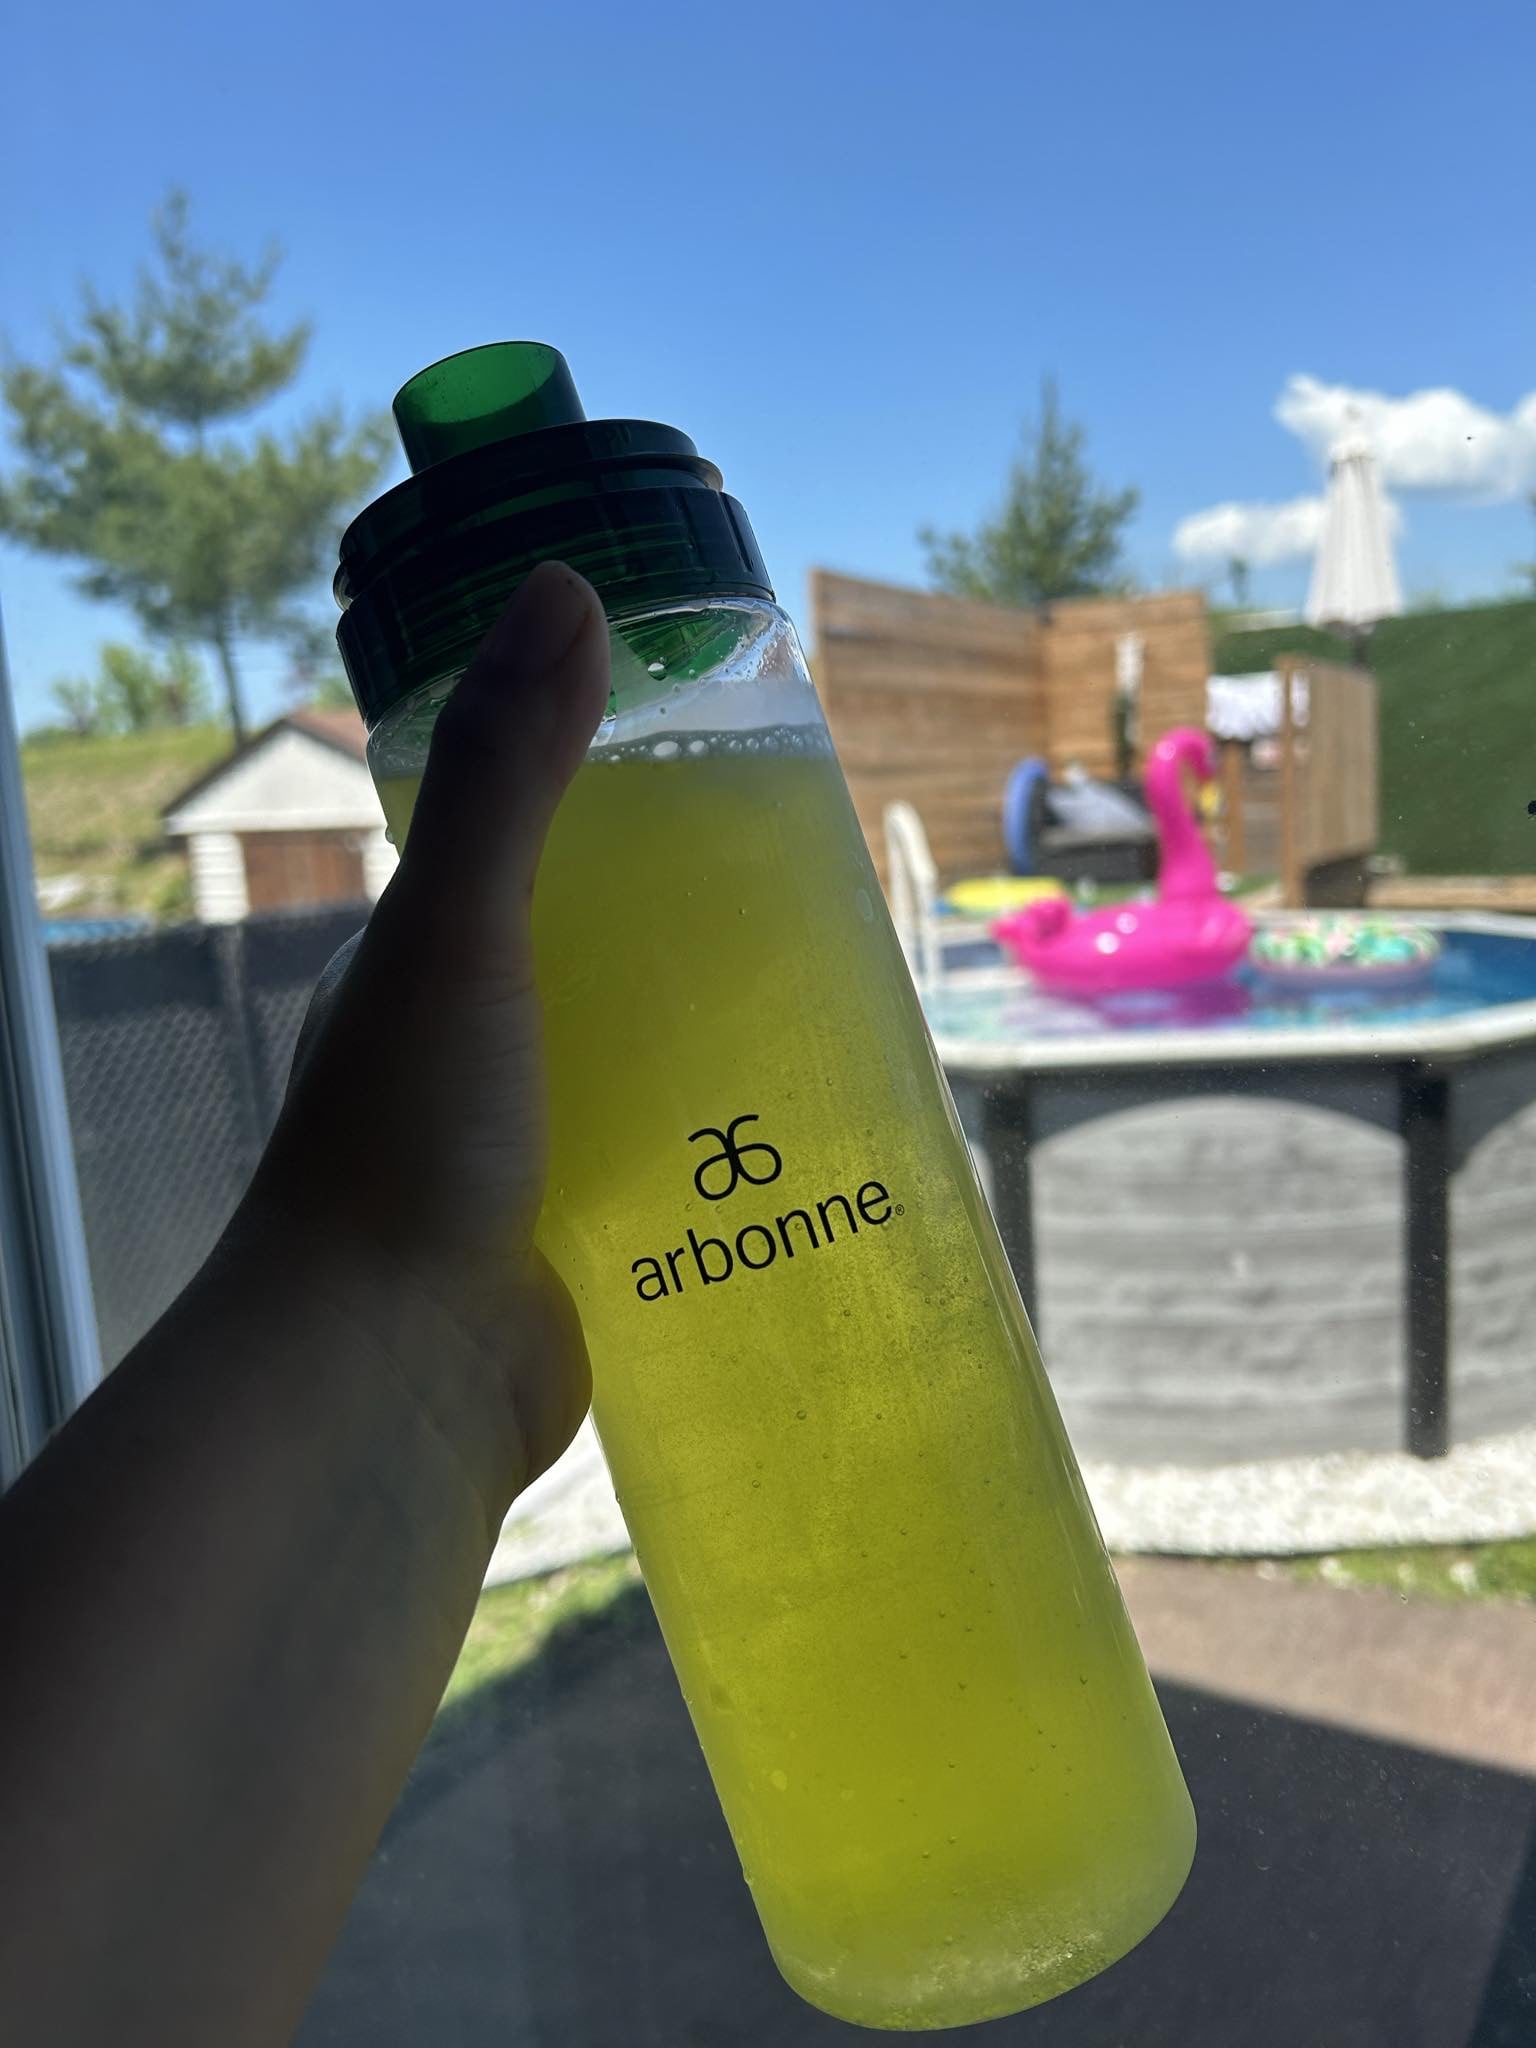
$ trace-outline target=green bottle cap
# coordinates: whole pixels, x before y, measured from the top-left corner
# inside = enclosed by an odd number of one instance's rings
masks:
[[[563,356],[543,343],[497,343],[453,355],[412,377],[394,400],[395,419],[414,474],[366,508],[343,534],[334,588],[342,612],[337,641],[358,703],[370,725],[415,688],[460,671],[518,583],[541,559],[563,559],[594,583],[610,616],[698,599],[774,595],[745,514],[686,435],[660,423],[632,420],[587,421]]]
[[[536,343],[496,343],[458,353],[418,373],[398,393],[392,406],[401,441],[413,473],[447,457],[541,428],[582,422],[586,418],[567,364],[558,350]]]

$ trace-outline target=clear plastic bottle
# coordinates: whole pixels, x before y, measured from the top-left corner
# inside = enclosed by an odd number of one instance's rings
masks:
[[[872,871],[791,623],[774,605],[744,517],[680,434],[640,422],[583,422],[558,355],[508,343],[450,360],[407,385],[396,406],[419,475],[364,514],[342,547],[343,651],[370,725],[370,759],[394,833],[403,840],[435,716],[489,618],[534,559],[557,554],[593,578],[609,610],[615,677],[610,713],[554,824],[535,897],[535,934],[550,1065],[552,1164],[539,1238],[579,1304],[593,1360],[596,1422],[675,1667],[775,1956],[794,1988],[840,2018],[889,2029],[956,2025],[1012,2011],[1067,1989],[1119,1957],[1157,1922],[1179,1891],[1194,1849],[1190,1802]]]

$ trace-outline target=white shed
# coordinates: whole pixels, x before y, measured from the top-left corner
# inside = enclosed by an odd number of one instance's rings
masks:
[[[394,869],[397,854],[386,838],[384,818],[366,764],[364,726],[354,711],[299,710],[279,718],[173,799],[162,815],[167,836],[187,841],[195,915],[205,922],[234,922],[255,911],[332,902],[377,899]]]

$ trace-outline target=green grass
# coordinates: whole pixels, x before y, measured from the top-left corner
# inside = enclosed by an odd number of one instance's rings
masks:
[[[1338,1586],[1390,1589],[1404,1597],[1443,1600],[1482,1599],[1536,1601],[1536,1537],[1454,1546],[1412,1546],[1341,1551],[1324,1555],[1263,1560],[1257,1568],[1266,1574]]]
[[[36,870],[39,878],[76,876],[86,887],[61,913],[70,916],[96,916],[133,911],[161,918],[190,915],[191,903],[185,852],[163,839],[159,810],[229,750],[228,734],[218,726],[197,726],[110,738],[51,737],[24,742],[20,753]]]
[[[1157,886],[1153,883],[1132,884],[1089,885],[1080,896],[1071,885],[1066,885],[1070,897],[1085,908],[1112,907],[1121,903],[1154,899]],[[1260,874],[1245,874],[1233,877],[1229,893],[1239,898],[1254,894],[1272,884],[1274,877]]]
[[[1379,681],[1381,725],[1381,851],[1401,858],[1411,873],[1488,875],[1536,873],[1536,822],[1526,810],[1536,793],[1536,749],[1531,736],[1536,694],[1536,602],[1525,601],[1413,614],[1384,622],[1373,636],[1369,659]],[[1301,652],[1347,661],[1348,648],[1311,628],[1295,627],[1226,633],[1214,641],[1211,663],[1217,672],[1244,673],[1267,669],[1281,652]]]
[[[533,1661],[560,1628],[600,1615],[641,1579],[632,1553],[576,1564],[541,1577],[487,1589],[481,1596],[463,1648],[442,1700],[444,1708],[458,1705],[486,1684],[499,1680]]]
[[[486,1590],[479,1599],[468,1635],[441,1704],[450,1717],[483,1689],[528,1667],[560,1636],[611,1616],[625,1595],[642,1582],[632,1553],[575,1564],[536,1578]],[[1483,1544],[1366,1549],[1299,1557],[1219,1560],[1219,1568],[1347,1588],[1385,1589],[1407,1599],[1536,1602],[1536,1537]]]

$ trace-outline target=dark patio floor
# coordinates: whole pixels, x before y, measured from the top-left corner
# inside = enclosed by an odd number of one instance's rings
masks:
[[[1528,2048],[1536,2039],[1536,1783],[1529,1777],[1536,1736],[1536,1614],[1510,1608],[1409,1606],[1395,1597],[1281,1583],[1200,1566],[1141,1563],[1126,1573],[1132,1603],[1160,1688],[1201,1819],[1201,1849],[1185,1895],[1163,1926],[1126,1961],[1064,2001],[946,2039],[1038,2048]],[[537,1662],[442,1719],[392,1822],[300,2038],[301,2048],[806,2048],[857,2038],[857,2031],[810,2011],[783,1986],[768,1956],[645,1597],[638,1589],[596,1620],[558,1636]]]

